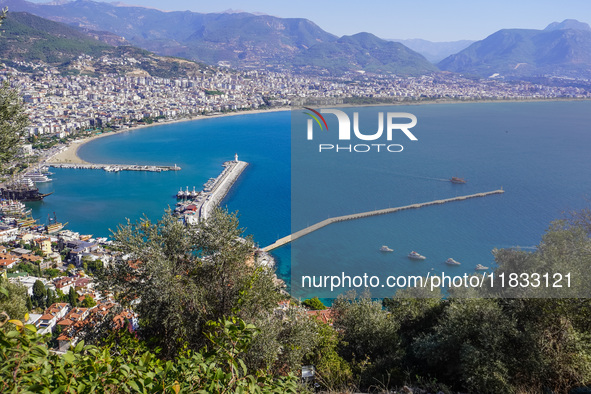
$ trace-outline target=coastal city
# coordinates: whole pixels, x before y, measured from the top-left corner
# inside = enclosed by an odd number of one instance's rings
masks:
[[[102,168],[107,171],[133,170],[138,171],[157,171],[180,170],[180,167],[98,165],[82,162],[75,156],[64,156],[63,152],[80,141],[77,136],[124,130],[151,122],[164,122],[239,111],[265,110],[289,107],[294,98],[318,98],[361,100],[377,103],[409,103],[425,101],[532,100],[557,99],[583,99],[591,97],[591,90],[578,86],[549,86],[524,82],[507,82],[496,79],[469,79],[456,74],[442,73],[418,77],[408,77],[355,73],[339,77],[310,76],[266,71],[232,71],[222,68],[209,68],[199,77],[179,79],[154,77],[147,75],[64,76],[49,66],[39,69],[38,65],[22,64],[35,70],[29,74],[9,67],[0,68],[0,77],[21,93],[30,122],[26,129],[27,138],[56,139],[71,138],[68,142],[46,149],[25,145],[22,154],[39,160],[38,167]],[[109,265],[128,262],[129,257],[116,249],[108,238],[98,238],[64,229],[65,225],[56,221],[44,226],[32,219],[26,206],[19,201],[5,200],[0,208],[4,217],[0,230],[0,275],[24,286],[30,299],[37,300],[36,309],[40,313],[30,313],[27,322],[36,326],[40,333],[54,333],[54,351],[63,353],[107,318],[112,327],[137,327],[137,315],[130,309],[121,308],[111,293],[98,291],[93,274]],[[174,213],[187,224],[196,224],[210,215],[213,208],[221,201],[247,164],[238,160],[237,156],[223,165],[227,167],[218,178],[212,178],[201,193],[180,190],[178,195],[182,200]],[[257,263],[272,267],[274,262],[270,254],[258,249],[252,253]],[[328,323],[331,314],[329,309],[325,311],[308,311]],[[29,178],[43,177],[38,168]],[[77,60],[83,64],[86,55]],[[44,293],[45,304],[39,301]],[[134,58],[123,60],[133,63]]]
[[[131,255],[122,253],[107,237],[94,237],[65,229],[65,224],[54,221],[47,225],[39,225],[31,216],[31,211],[20,201],[2,200],[0,207],[1,222],[0,227],[0,277],[25,288],[32,312],[28,314],[25,324],[35,325],[40,335],[51,334],[53,339],[53,351],[62,354],[101,326],[106,324],[111,330],[126,329],[132,331],[138,328],[137,314],[131,309],[122,307],[116,300],[112,291],[98,290],[98,284],[94,277],[108,267],[118,264],[136,264]],[[232,186],[247,165],[235,155],[234,160],[224,163],[224,169],[218,177],[210,180],[203,192],[181,199],[174,214],[187,224],[194,225],[207,219]],[[248,264],[273,268],[274,261],[271,255],[259,249],[253,249]],[[290,304],[285,302],[278,305],[280,311]],[[309,316],[319,315],[318,311],[310,311]],[[275,276],[275,281],[282,286],[282,282]],[[319,317],[327,316],[325,311]]]
[[[591,290],[587,274],[591,265],[591,177],[582,169],[591,167],[591,25],[579,17],[591,14],[591,3],[569,0],[554,2],[383,2],[204,2],[136,0],[129,3],[89,0],[0,0],[0,393],[308,393],[468,394],[473,393],[591,393]]]
[[[457,74],[441,73],[416,77],[352,73],[339,77],[301,75],[266,71],[231,71],[221,68],[208,68],[200,77],[180,79],[154,77],[147,75],[103,75],[99,78],[81,75],[62,76],[57,70],[47,66],[42,70],[26,73],[7,67],[0,69],[0,79],[9,81],[10,85],[21,92],[30,121],[27,131],[28,136],[55,136],[59,138],[89,129],[125,129],[146,119],[167,120],[229,112],[272,108],[288,106],[293,98],[339,98],[363,105],[365,99],[370,103],[409,103],[425,101],[525,100],[558,99],[582,99],[591,97],[591,88],[583,84],[556,83],[551,86],[526,82],[508,82],[497,79],[470,79]]]

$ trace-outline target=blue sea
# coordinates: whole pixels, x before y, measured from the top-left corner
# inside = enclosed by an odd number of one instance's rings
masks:
[[[174,206],[179,187],[199,190],[208,179],[219,174],[223,162],[233,158],[235,153],[250,165],[222,204],[230,210],[239,212],[241,225],[262,247],[298,229],[330,217],[433,200],[503,188],[506,192],[501,195],[428,207],[331,225],[301,239],[293,260],[289,245],[275,251],[278,262],[278,275],[290,282],[291,265],[307,260],[338,266],[340,270],[362,266],[385,272],[396,266],[400,272],[413,273],[420,263],[420,269],[451,270],[441,263],[450,256],[463,263],[462,267],[451,267],[457,272],[472,272],[476,263],[493,265],[492,249],[510,247],[534,248],[551,222],[567,212],[588,206],[591,193],[591,154],[591,102],[485,103],[448,104],[384,107],[382,111],[411,112],[419,119],[413,131],[419,140],[411,143],[407,140],[402,153],[379,155],[361,161],[351,155],[338,153],[317,162],[314,155],[298,161],[293,180],[298,191],[294,195],[301,204],[292,227],[290,202],[292,193],[290,111],[212,118],[153,127],[95,140],[81,147],[79,154],[86,162],[179,165],[183,170],[176,172],[152,173],[126,172],[112,173],[96,170],[52,169],[54,182],[39,185],[42,192],[55,192],[41,202],[27,203],[42,223],[55,212],[59,221],[69,223],[67,228],[85,234],[107,236],[128,218],[134,221],[144,215],[157,220],[168,206]],[[412,249],[428,257],[424,262],[412,262],[405,257]],[[348,110],[359,112],[361,118],[374,115],[375,106]],[[454,185],[447,181],[452,175],[468,179],[466,185]],[[336,185],[332,194],[322,194],[327,181]],[[378,253],[380,245],[389,245],[394,253]],[[320,167],[332,177],[314,176]],[[319,292],[324,298],[335,294]]]

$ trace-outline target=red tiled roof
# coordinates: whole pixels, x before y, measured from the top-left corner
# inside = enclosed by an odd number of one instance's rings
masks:
[[[30,254],[24,254],[20,257],[23,259],[28,260],[26,261],[36,262],[44,259],[42,257]]]
[[[315,310],[307,311],[308,316],[313,316],[319,321],[326,324],[332,324],[332,311],[329,307],[329,309],[321,310]]]
[[[0,266],[5,267],[7,267],[15,263],[16,262],[15,260],[1,259],[0,260]]]

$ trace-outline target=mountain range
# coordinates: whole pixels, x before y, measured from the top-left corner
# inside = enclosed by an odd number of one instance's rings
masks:
[[[463,40],[444,42],[435,42],[422,39],[392,39],[388,41],[398,42],[423,55],[428,60],[433,63],[437,63],[450,55],[457,53],[464,49],[475,41],[469,40]]]
[[[61,1],[45,4],[38,4],[22,0],[0,0],[0,7],[8,6],[11,12],[22,11],[65,24],[92,39],[113,45],[133,45],[160,55],[184,58],[206,63],[243,68],[285,70],[340,75],[347,72],[367,72],[403,75],[423,75],[441,70],[482,77],[521,78],[559,76],[591,78],[591,29],[588,24],[572,20],[551,23],[545,30],[523,29],[502,29],[477,42],[462,41],[443,43],[434,43],[423,40],[385,40],[365,32],[348,36],[338,37],[322,29],[310,20],[299,18],[285,18],[235,11],[222,13],[168,12],[148,8],[87,0]],[[426,55],[432,62],[444,57],[436,66],[418,52]]]
[[[523,77],[549,75],[573,77],[591,77],[591,29],[588,24],[572,20],[566,20],[560,23],[556,22],[549,25],[544,30],[522,29],[504,29],[494,33],[483,40],[475,42],[465,49],[456,54],[450,56],[438,63],[438,67],[443,70],[486,77],[496,76],[509,77]]]
[[[4,0],[0,3],[13,11],[25,11],[51,20],[94,31],[107,31],[122,37],[131,44],[162,55],[181,57],[213,64],[222,62],[237,67],[271,67],[282,69],[295,66],[302,70],[335,73],[362,70],[375,72],[417,75],[438,70],[421,55],[404,46],[381,39],[368,33],[339,37],[325,31],[309,20],[300,18],[283,18],[239,12],[226,13],[166,12],[142,7],[124,6],[86,0],[45,4],[37,4],[21,0]]]
[[[0,38],[0,58],[4,63],[25,71],[31,71],[33,64],[48,64],[56,67],[64,74],[83,73],[90,75],[101,75],[105,73],[148,75],[167,77],[182,77],[199,75],[206,66],[180,59],[158,56],[146,50],[127,45],[114,46],[104,41],[120,44],[127,43],[113,33],[79,29],[23,12],[9,12],[3,23]],[[104,56],[109,57],[108,61],[100,60]]]

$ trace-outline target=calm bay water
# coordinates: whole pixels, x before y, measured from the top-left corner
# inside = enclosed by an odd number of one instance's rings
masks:
[[[591,192],[591,155],[587,152],[591,142],[591,102],[541,102],[537,103],[479,103],[396,107],[396,112],[412,112],[419,120],[416,131],[419,142],[405,145],[405,152],[391,155],[384,164],[384,156],[361,163],[350,157],[334,156],[334,174],[358,180],[358,189],[343,188],[338,198],[322,195],[312,182],[322,181],[315,177],[305,185],[312,201],[306,214],[296,218],[293,225],[297,228],[334,216],[492,190],[504,186],[505,194],[331,225],[302,240],[311,243],[298,257],[337,261],[344,268],[364,262],[386,269],[393,264],[405,265],[410,274],[414,268],[404,256],[413,249],[429,257],[423,264],[440,270],[440,262],[449,256],[471,264],[456,269],[470,271],[476,263],[491,265],[493,247],[535,246],[550,223],[564,212],[586,206]],[[179,187],[201,188],[208,178],[218,176],[223,162],[232,158],[235,152],[250,165],[222,204],[239,211],[242,225],[262,247],[292,232],[290,217],[290,112],[277,112],[200,120],[154,127],[96,140],[84,145],[78,153],[84,160],[100,163],[116,163],[178,165],[183,169],[177,172],[148,173],[53,169],[53,182],[39,186],[42,192],[55,191],[42,202],[30,203],[35,217],[45,221],[48,214],[56,213],[59,221],[69,222],[68,229],[104,237],[127,217],[134,220],[144,214],[153,219],[160,217],[167,205],[173,206]],[[289,280],[291,247],[287,246],[276,251],[279,275]],[[466,177],[468,184],[454,185],[441,180],[452,176]],[[375,252],[383,243],[395,249],[393,255]],[[319,165],[312,160],[302,169],[312,172]],[[372,109],[357,109],[363,115]]]

